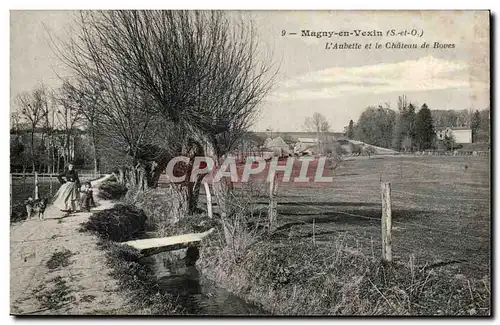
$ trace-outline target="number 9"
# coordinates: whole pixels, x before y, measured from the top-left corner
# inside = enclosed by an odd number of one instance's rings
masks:
[[[281,35],[284,36],[286,35],[286,30],[282,30]]]

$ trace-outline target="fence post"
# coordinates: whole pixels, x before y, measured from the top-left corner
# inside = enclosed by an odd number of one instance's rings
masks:
[[[313,222],[312,227],[313,231],[312,234],[313,236],[312,235],[313,241],[313,245],[316,245],[315,236],[315,220],[313,217]]]
[[[392,237],[391,233],[392,225],[391,200],[391,188],[389,182],[382,182],[381,185],[382,211],[381,223],[382,233],[382,260],[386,262],[392,262]]]
[[[10,175],[10,214],[9,218],[11,218],[12,214],[12,208],[13,202],[12,198],[13,186],[13,181],[12,172]]]
[[[53,178],[51,173],[49,171],[49,187],[50,195],[52,198],[53,192]]]
[[[276,199],[277,191],[277,177],[276,172],[270,182],[269,193],[269,198],[270,198],[268,214],[269,214],[269,229],[273,229],[276,225],[277,213],[277,203]]]
[[[203,182],[204,187],[205,189],[207,201],[207,210],[209,218],[211,219],[213,218],[212,207],[212,200],[209,186],[207,182]]]
[[[34,191],[35,191],[34,194],[34,198],[35,200],[39,198],[38,191],[38,174],[35,170],[34,177],[34,182],[35,186]]]

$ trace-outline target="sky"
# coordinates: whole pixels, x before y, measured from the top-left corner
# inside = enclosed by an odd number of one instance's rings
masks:
[[[253,20],[260,53],[259,59],[266,60],[278,69],[273,87],[259,107],[259,114],[253,129],[259,131],[270,129],[274,131],[304,131],[304,120],[316,112],[325,116],[330,123],[332,131],[342,131],[351,119],[356,120],[364,109],[371,105],[387,105],[396,110],[398,95],[406,94],[408,100],[420,106],[425,103],[432,109],[484,109],[489,107],[490,66],[489,61],[489,21],[488,11],[265,11],[230,12]],[[41,81],[56,88],[60,83],[58,76],[68,73],[54,53],[49,34],[55,39],[65,40],[70,36],[73,11],[11,11],[11,46],[10,63],[11,109],[15,108],[15,96],[21,92],[31,90]],[[330,38],[301,36],[303,30],[316,31],[381,31],[384,36],[334,36]],[[359,43],[363,48],[359,50],[325,50],[327,42],[331,44],[340,43]],[[423,31],[423,37],[407,36],[386,36],[387,30]],[[417,49],[385,49],[386,42],[417,44]],[[453,48],[433,49],[434,42],[445,44],[454,44]],[[419,48],[423,42],[430,43],[430,48],[425,49]],[[374,49],[376,41],[382,45],[382,49]],[[364,49],[366,43],[372,43],[372,49]]]

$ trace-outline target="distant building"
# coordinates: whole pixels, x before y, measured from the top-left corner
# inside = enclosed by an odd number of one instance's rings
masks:
[[[319,140],[316,138],[298,138],[298,142],[300,142],[306,144],[315,144],[319,143]]]
[[[310,155],[319,151],[319,139],[315,138],[298,138],[298,141],[295,143],[294,148],[294,154],[306,154]]]
[[[274,132],[251,132],[254,137],[259,137],[262,143],[268,138],[273,138],[280,137],[288,144],[294,144],[299,141],[299,138],[318,139],[318,132],[295,132],[277,131]],[[324,132],[320,133],[321,142],[345,140],[346,138],[343,132]]]
[[[435,132],[438,140],[444,140],[446,136],[453,136],[455,143],[472,143],[472,129],[471,129],[467,127],[448,127],[444,128],[436,128]]]
[[[271,151],[275,157],[276,156],[280,157],[283,156],[287,156],[292,153],[291,152],[289,145],[280,137],[279,136],[273,139],[269,138],[268,137],[265,141],[263,145],[263,151]]]

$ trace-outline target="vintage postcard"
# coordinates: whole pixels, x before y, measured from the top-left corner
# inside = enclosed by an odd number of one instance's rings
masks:
[[[75,11],[11,10],[10,15],[10,314],[15,316],[50,315],[345,316],[491,316],[491,226],[490,11],[201,11],[145,10]]]

